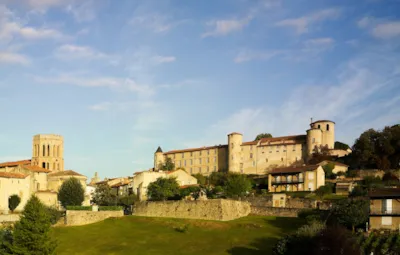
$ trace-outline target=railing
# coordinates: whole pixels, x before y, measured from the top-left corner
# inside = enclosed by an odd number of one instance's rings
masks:
[[[304,181],[304,179],[302,178],[295,178],[297,179],[293,179],[287,180],[289,179],[283,180],[273,180],[270,182],[274,185],[275,184],[290,184],[303,183]]]
[[[370,215],[400,215],[400,208],[389,208],[391,207],[384,209],[371,209],[370,211]]]

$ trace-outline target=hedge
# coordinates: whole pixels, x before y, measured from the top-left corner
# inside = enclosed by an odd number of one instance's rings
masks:
[[[123,210],[123,207],[121,206],[99,206],[99,211],[119,211]]]
[[[92,207],[90,206],[67,206],[66,209],[69,210],[85,211],[92,211]]]

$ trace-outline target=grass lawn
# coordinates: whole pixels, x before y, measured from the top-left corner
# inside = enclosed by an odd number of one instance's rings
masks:
[[[298,228],[304,222],[297,218],[264,217],[260,216],[251,216],[228,222],[163,218],[155,218],[132,216],[127,216],[117,219],[110,219],[97,223],[84,226],[70,227],[54,227],[54,235],[59,243],[57,254],[66,254],[70,255],[83,254],[133,254],[137,255],[146,254],[161,254],[165,255],[184,254],[231,254],[235,255],[248,254],[269,254],[273,246],[281,236]],[[181,228],[188,225],[188,232],[179,232],[176,228]]]

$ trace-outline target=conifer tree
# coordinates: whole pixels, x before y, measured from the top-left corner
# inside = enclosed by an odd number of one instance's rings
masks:
[[[50,218],[46,210],[46,208],[34,194],[26,204],[20,219],[15,225],[13,232],[13,242],[8,244],[9,254],[30,255],[50,255],[55,254],[55,250],[57,245],[50,235],[50,229],[51,225]]]

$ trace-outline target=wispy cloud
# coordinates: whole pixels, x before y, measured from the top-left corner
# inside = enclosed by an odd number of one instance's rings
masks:
[[[158,55],[153,57],[153,61],[158,64],[167,63],[175,62],[176,61],[176,57],[172,56],[160,56]]]
[[[278,55],[280,55],[286,53],[286,51],[284,50],[280,50],[260,51],[256,51],[247,49],[245,50],[241,50],[234,59],[235,64],[236,63],[241,63],[254,60],[268,60]]]
[[[202,38],[211,37],[225,36],[234,32],[240,31],[246,26],[249,24],[253,17],[252,16],[248,16],[248,17],[241,19],[233,19],[215,20],[207,22],[207,26],[211,27],[211,30],[202,34],[201,36]]]
[[[96,18],[96,14],[95,3],[93,0],[87,0],[83,1],[76,1],[72,4],[70,4],[66,7],[66,11],[71,14],[72,14],[76,21],[81,22],[85,22],[94,20]]]
[[[4,52],[0,51],[0,63],[9,64],[14,64],[27,65],[31,62],[29,58],[26,56],[21,54],[10,52]]]
[[[292,19],[288,19],[282,20],[276,23],[275,25],[279,27],[288,27],[293,28],[296,32],[297,34],[301,34],[309,32],[311,26],[316,23],[322,22],[326,20],[332,20],[338,18],[340,14],[340,9],[336,8],[328,8],[330,9],[326,9],[315,12],[308,15],[297,18]]]
[[[400,37],[400,22],[399,20],[395,20],[389,21],[385,19],[372,17],[370,16],[366,16],[361,19],[357,21],[357,24],[360,28],[368,30],[373,37],[380,39],[386,40],[398,37]]]
[[[64,60],[72,60],[83,59],[92,60],[101,59],[110,61],[110,63],[116,63],[119,59],[115,56],[109,55],[98,51],[88,46],[83,46],[71,44],[65,44],[60,46],[54,50],[54,56],[57,58]]]
[[[171,17],[170,16],[157,13],[150,13],[148,14],[138,15],[133,17],[129,22],[130,25],[134,28],[142,28],[150,30],[154,32],[155,33],[163,33],[167,32],[184,21],[173,21]]]
[[[99,76],[90,78],[78,76],[74,76],[70,74],[63,74],[58,76],[52,77],[35,77],[34,80],[39,83],[54,84],[61,84],[77,86],[84,87],[99,88],[103,87],[116,90],[126,90],[137,93],[143,95],[151,95],[155,92],[153,88],[147,85],[142,85],[137,83],[133,80],[128,78],[127,79],[110,77],[105,77]]]

